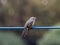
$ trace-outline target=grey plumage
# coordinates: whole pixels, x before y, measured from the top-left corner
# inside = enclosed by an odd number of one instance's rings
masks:
[[[24,26],[24,29],[22,33],[22,38],[26,38],[24,37],[28,36],[29,30],[31,29],[35,22],[36,18],[37,17],[32,17],[28,20],[27,21]]]

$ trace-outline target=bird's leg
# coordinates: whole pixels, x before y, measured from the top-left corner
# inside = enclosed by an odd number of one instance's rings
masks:
[[[28,31],[33,28],[28,26],[27,27]]]

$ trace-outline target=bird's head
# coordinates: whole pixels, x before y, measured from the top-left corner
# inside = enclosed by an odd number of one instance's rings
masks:
[[[31,17],[30,20],[36,20],[36,17]]]

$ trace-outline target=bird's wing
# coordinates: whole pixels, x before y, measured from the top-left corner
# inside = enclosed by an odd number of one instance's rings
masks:
[[[33,21],[30,21],[26,22],[25,27],[24,25],[25,29],[27,27],[32,27]]]
[[[32,25],[33,21],[30,22],[26,24],[22,33],[22,38],[24,38],[28,36],[29,31],[32,27]]]

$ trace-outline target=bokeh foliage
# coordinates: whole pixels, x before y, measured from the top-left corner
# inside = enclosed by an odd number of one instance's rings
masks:
[[[51,26],[55,24],[56,23],[60,22],[60,0],[3,0],[5,1],[1,0],[0,1],[0,26],[24,26],[25,23],[28,19],[29,18],[32,16],[33,16],[37,17],[35,25],[38,26]],[[38,36],[42,37],[40,36],[42,35],[46,32],[44,31],[36,30],[32,31],[31,29],[30,33],[31,37],[33,35],[37,37]],[[19,30],[18,32],[20,33]],[[2,1],[2,2],[1,3],[1,1]],[[47,30],[47,29],[46,28],[46,30]]]
[[[0,31],[0,45],[25,45],[23,41],[19,36],[12,32],[4,32]]]
[[[45,33],[42,39],[40,40],[38,40],[38,45],[60,45],[60,29],[49,29],[49,31]],[[60,25],[60,23],[56,23],[58,24],[55,24],[55,26]]]

